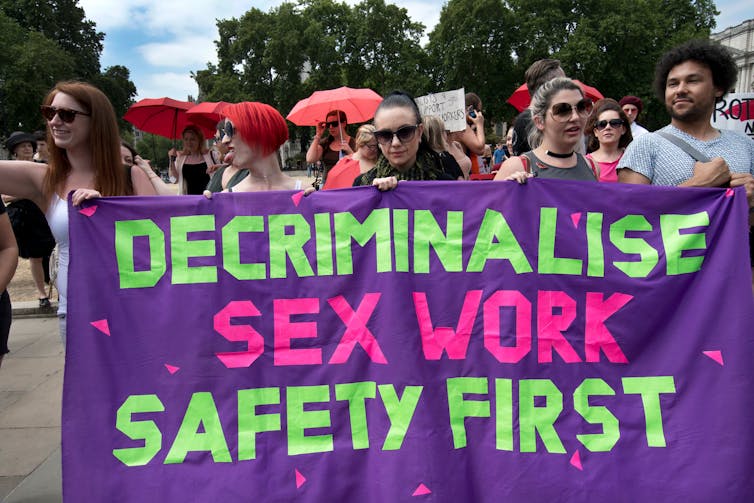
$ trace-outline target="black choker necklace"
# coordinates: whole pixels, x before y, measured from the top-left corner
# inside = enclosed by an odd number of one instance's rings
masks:
[[[567,158],[571,157],[574,153],[574,151],[565,154],[553,152],[548,150],[546,150],[546,154],[549,156],[556,158]]]

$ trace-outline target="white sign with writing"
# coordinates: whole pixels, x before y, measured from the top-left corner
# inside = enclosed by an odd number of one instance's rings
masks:
[[[460,89],[431,94],[419,97],[415,100],[423,117],[429,115],[437,116],[444,121],[446,130],[453,132],[465,130],[466,126],[465,95],[464,87]]]
[[[731,93],[724,96],[716,105],[711,120],[712,126],[719,129],[733,130],[741,132],[754,139],[754,93]]]

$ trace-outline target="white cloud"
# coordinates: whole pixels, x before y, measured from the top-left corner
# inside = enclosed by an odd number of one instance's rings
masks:
[[[150,73],[143,76],[137,76],[133,78],[137,85],[138,91],[138,95],[137,99],[148,98],[152,98],[169,97],[180,100],[186,100],[188,95],[197,97],[198,89],[196,83],[188,73],[168,72]]]
[[[214,41],[217,37],[217,33],[213,34],[186,34],[166,42],[154,42],[139,46],[137,50],[148,64],[155,67],[170,68],[204,68],[207,62],[216,62],[217,58]]]

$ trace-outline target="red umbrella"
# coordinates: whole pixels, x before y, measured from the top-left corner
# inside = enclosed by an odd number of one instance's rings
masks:
[[[531,99],[527,88],[525,84],[523,84],[513,92],[513,93],[506,101],[516,108],[520,112],[529,106]],[[587,97],[594,101],[604,98],[601,92],[595,88],[587,85],[578,80],[574,79],[572,80],[580,86],[586,97]]]
[[[166,98],[143,99],[131,106],[124,116],[126,120],[142,131],[173,139],[179,139],[184,128],[192,123],[188,120],[187,110],[193,106],[192,102],[174,100]],[[201,125],[197,125],[206,136],[213,137],[215,127],[207,128]]]
[[[187,112],[188,117],[190,122],[214,130],[218,122],[224,118],[221,114],[223,109],[231,104],[227,102],[222,101],[218,102],[202,102],[191,107]]]
[[[309,97],[299,101],[288,114],[287,119],[299,126],[314,126],[326,119],[328,112],[336,110],[344,111],[349,123],[358,123],[370,120],[373,116],[378,105],[382,101],[382,97],[371,89],[355,89],[347,87],[341,87],[336,89],[316,91]]]

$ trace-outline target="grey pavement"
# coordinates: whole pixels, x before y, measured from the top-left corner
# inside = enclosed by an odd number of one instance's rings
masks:
[[[39,310],[34,303],[14,303],[14,318],[9,339],[10,353],[4,358],[0,367],[0,497],[3,503],[49,503],[62,501],[60,444],[61,434],[61,414],[64,353],[58,332],[58,323],[51,310]]]

